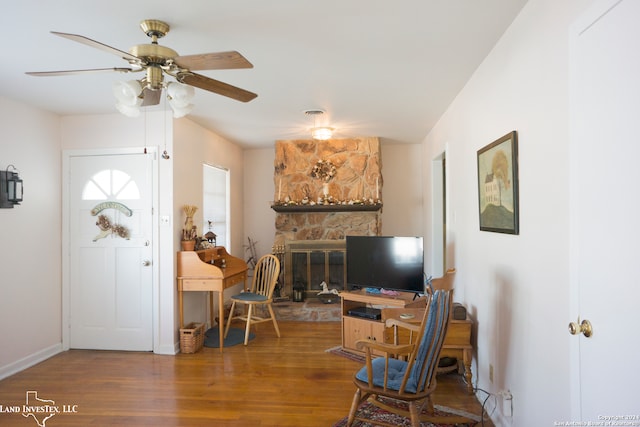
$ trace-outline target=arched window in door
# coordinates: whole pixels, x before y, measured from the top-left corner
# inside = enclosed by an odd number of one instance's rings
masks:
[[[140,192],[137,185],[130,175],[122,171],[115,169],[107,169],[99,172],[92,176],[90,180],[85,184],[82,194],[82,200],[106,200],[110,199],[119,200],[135,200],[140,199]]]

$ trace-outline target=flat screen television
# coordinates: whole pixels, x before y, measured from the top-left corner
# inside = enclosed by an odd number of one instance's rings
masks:
[[[349,290],[360,288],[372,288],[420,293],[424,292],[424,262],[423,237],[375,236],[346,236],[346,244],[347,284]]]

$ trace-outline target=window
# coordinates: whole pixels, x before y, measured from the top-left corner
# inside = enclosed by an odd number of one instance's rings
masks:
[[[117,200],[135,200],[140,199],[140,193],[138,187],[131,177],[126,173],[122,171],[113,169],[114,170],[104,170],[97,173],[85,184],[82,195],[82,200],[106,200],[111,197]]]
[[[216,167],[204,164],[203,169],[203,235],[210,231],[216,234],[216,245],[229,248],[230,244],[229,237],[229,217],[228,213],[229,207],[228,191],[229,185],[229,171],[223,168]],[[208,223],[211,222],[211,227]]]

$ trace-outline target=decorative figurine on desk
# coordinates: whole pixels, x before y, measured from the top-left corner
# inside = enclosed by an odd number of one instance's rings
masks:
[[[201,250],[213,248],[216,246],[216,234],[211,231],[212,225],[212,221],[208,221],[208,226],[209,230],[202,238],[198,238],[198,243],[196,246],[198,250]]]
[[[216,239],[217,235],[212,231],[212,226],[213,222],[210,220],[208,220],[208,228],[209,230],[204,236],[209,243],[214,247],[216,246]]]
[[[183,211],[185,214],[185,225],[183,229],[181,235],[181,246],[183,251],[187,251],[194,250],[196,245],[197,235],[197,226],[193,224],[193,217],[198,208],[193,205],[183,205]]]
[[[202,250],[211,249],[215,247],[215,245],[211,243],[203,236],[202,238],[198,237],[197,239],[196,250]]]

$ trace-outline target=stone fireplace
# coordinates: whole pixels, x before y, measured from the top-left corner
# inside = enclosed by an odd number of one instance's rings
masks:
[[[305,140],[276,141],[274,182],[275,190],[273,208],[276,212],[275,227],[275,249],[283,255],[284,282],[283,296],[292,296],[294,287],[303,288],[305,297],[314,297],[321,289],[320,284],[324,281],[330,289],[343,290],[346,282],[345,247],[345,235],[381,235],[382,181],[379,140],[373,137],[346,138],[323,141]]]

